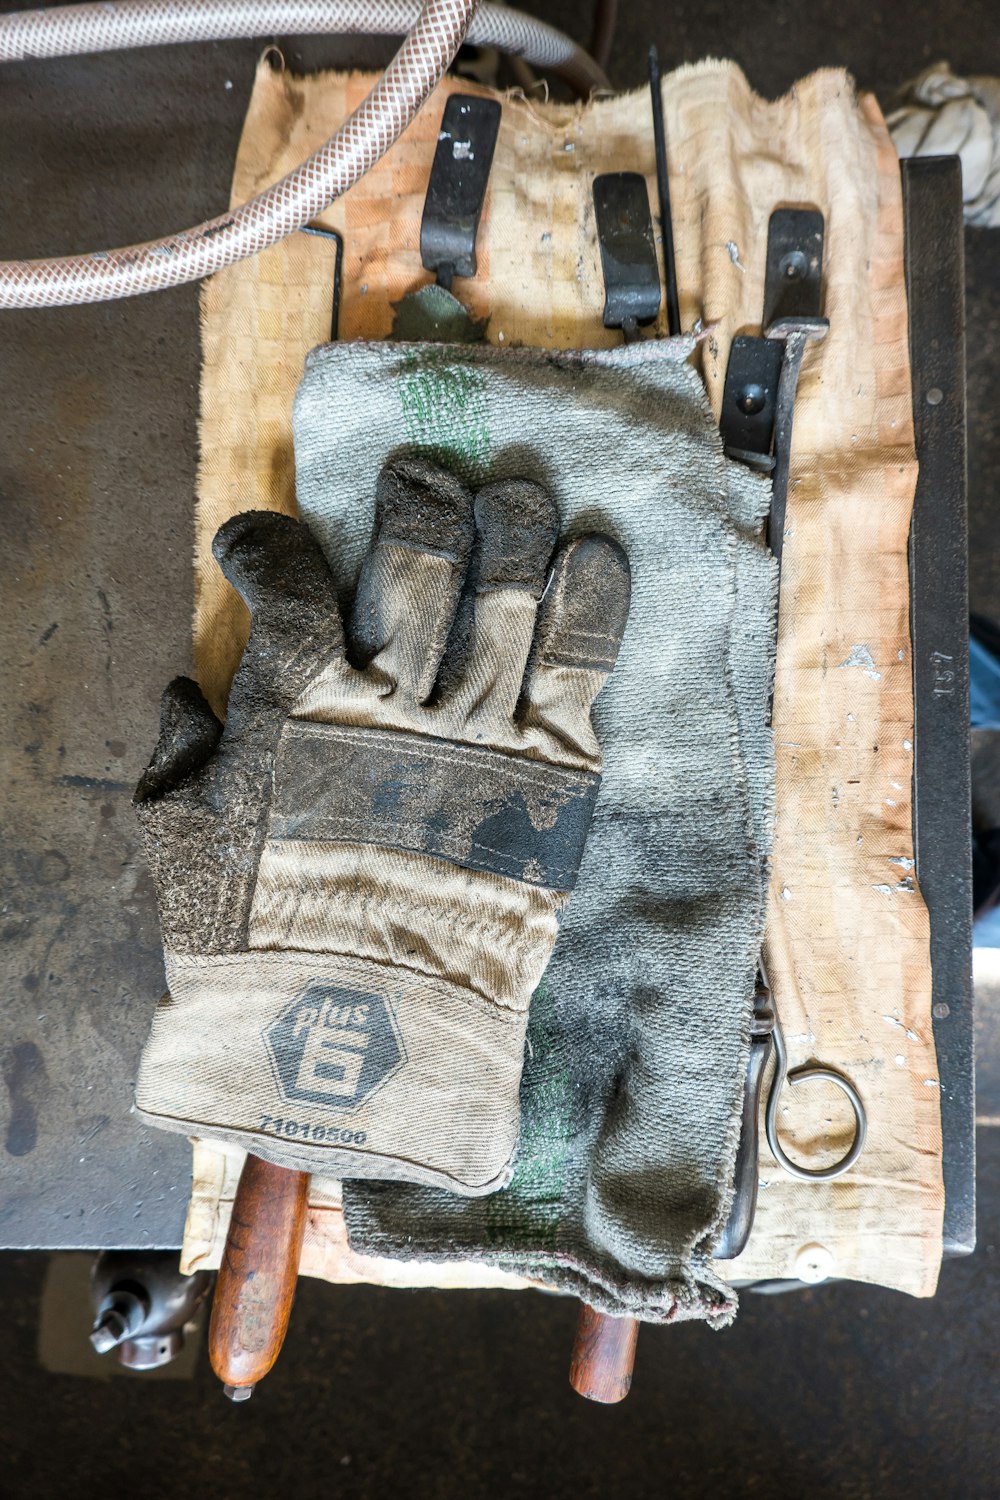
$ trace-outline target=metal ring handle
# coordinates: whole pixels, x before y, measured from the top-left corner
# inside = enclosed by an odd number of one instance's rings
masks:
[[[854,1165],[864,1147],[867,1131],[867,1116],[861,1097],[852,1083],[840,1073],[828,1067],[811,1063],[787,1072],[787,1054],[780,1025],[775,1015],[773,1034],[775,1053],[775,1070],[768,1097],[765,1116],[766,1137],[770,1151],[781,1168],[793,1178],[806,1181],[830,1181],[844,1174]],[[855,1133],[851,1146],[843,1158],[827,1167],[812,1169],[797,1164],[786,1153],[779,1141],[777,1113],[780,1093],[786,1081],[793,1087],[809,1079],[819,1079],[835,1084],[846,1096],[855,1115]]]

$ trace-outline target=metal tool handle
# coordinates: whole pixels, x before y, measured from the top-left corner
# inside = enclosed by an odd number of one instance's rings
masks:
[[[631,1386],[639,1326],[636,1319],[612,1317],[597,1311],[586,1304],[581,1304],[569,1376],[571,1386],[585,1398],[604,1404],[614,1404],[624,1399]]]
[[[209,1331],[209,1350],[212,1367],[232,1400],[247,1400],[255,1384],[268,1373],[279,1355],[285,1337],[295,1293],[307,1214],[309,1174],[273,1165],[248,1154],[237,1190],[224,1255],[218,1276]]]
[[[759,1117],[763,1080],[771,1050],[774,1016],[769,989],[761,977],[756,988],[751,1026],[751,1042],[744,1087],[741,1133],[734,1168],[734,1197],[726,1224],[713,1253],[715,1259],[733,1259],[741,1254],[747,1243],[754,1220],[758,1191],[759,1167]]]

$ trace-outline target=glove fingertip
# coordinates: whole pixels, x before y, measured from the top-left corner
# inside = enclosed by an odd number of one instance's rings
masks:
[[[293,653],[299,649],[303,639],[317,632],[336,644],[343,638],[334,580],[319,543],[306,523],[275,511],[251,511],[233,517],[220,528],[213,541],[213,553],[222,573],[248,606],[256,627],[262,623],[271,640],[283,642]]]
[[[377,543],[394,543],[451,557],[464,569],[471,552],[474,535],[473,499],[467,487],[450,471],[420,455],[398,457],[386,463],[379,475],[376,498]]]
[[[478,589],[524,588],[540,597],[559,530],[559,511],[555,500],[545,488],[530,480],[515,479],[491,484],[479,490],[475,502],[475,517],[479,546]]]
[[[284,551],[298,543],[301,523],[280,512],[258,510],[238,513],[220,526],[212,541],[213,556],[227,580],[246,598],[261,571],[261,565],[270,559],[276,548]]]
[[[137,805],[158,799],[205,763],[213,753],[220,739],[223,727],[204,697],[199,686],[189,677],[177,677],[169,683],[161,698],[159,737],[149,765],[140,778],[132,801]]]
[[[556,555],[541,606],[538,639],[540,661],[550,664],[566,664],[606,672],[612,672],[627,623],[631,594],[631,573],[628,557],[619,543],[603,533],[590,533],[563,544]]]

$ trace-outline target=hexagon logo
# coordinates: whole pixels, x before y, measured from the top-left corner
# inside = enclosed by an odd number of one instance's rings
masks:
[[[279,1091],[287,1101],[307,1101],[353,1111],[368,1099],[407,1059],[391,1004],[383,997],[319,982],[311,984],[263,1032]]]

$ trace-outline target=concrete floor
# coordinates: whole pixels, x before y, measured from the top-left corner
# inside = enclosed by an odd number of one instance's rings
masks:
[[[609,1411],[579,1402],[565,1382],[576,1308],[532,1295],[398,1293],[303,1284],[281,1366],[247,1407],[225,1403],[201,1355],[185,1380],[95,1379],[43,1369],[37,1341],[47,1256],[0,1256],[0,1349],[9,1372],[0,1422],[0,1494],[87,1499],[136,1487],[158,1496],[228,1497],[250,1487],[300,1495],[395,1496],[678,1494],[697,1496],[995,1496],[1000,1449],[995,1418],[1000,1132],[980,1129],[980,1250],[944,1267],[938,1298],[922,1303],[870,1288],[834,1285],[777,1297],[748,1296],[735,1328],[719,1336],[698,1327],[643,1331],[633,1395]],[[4,846],[26,906],[4,932],[19,977],[3,997],[40,1045],[80,1050],[81,1087],[52,1086],[27,1053],[4,1058],[38,1131],[36,1149],[3,1156],[0,1230],[32,1208],[38,1244],[87,1245],[133,1234],[135,1243],[169,1243],[182,1218],[184,1147],[137,1132],[127,1117],[132,1067],[161,978],[155,919],[126,814],[128,792],[146,753],[159,685],[187,661],[198,356],[196,291],[189,288],[121,305],[4,317],[0,485],[13,582],[5,611],[7,659],[39,683],[5,718],[12,811]],[[9,256],[126,242],[199,220],[222,207],[257,51],[255,42],[9,67],[0,96],[0,249]],[[776,0],[763,10],[713,0],[638,1],[623,7],[611,72],[617,85],[640,84],[651,39],[665,67],[706,55],[735,56],[760,91],[776,95],[814,67],[842,63],[881,95],[941,55],[961,69],[1000,73],[995,0],[973,0],[958,13],[917,0],[900,24],[889,5]],[[972,605],[1000,620],[1000,443],[995,424],[1000,346],[1000,238],[983,231],[968,234]],[[384,60],[386,44],[287,43],[292,66]],[[1000,1066],[991,1040],[981,1064],[981,1116],[1000,1119]],[[570,0],[539,0],[536,10],[583,39],[587,26]],[[117,1187],[107,1192],[107,1161],[116,1163]],[[65,561],[80,559],[68,586]]]

